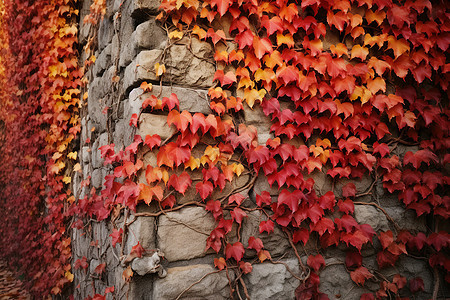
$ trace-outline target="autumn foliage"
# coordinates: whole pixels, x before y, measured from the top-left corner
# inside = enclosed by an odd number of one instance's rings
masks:
[[[69,24],[73,11],[37,3],[25,14],[22,4],[7,3],[5,18],[29,18],[30,22],[9,22],[3,27],[2,40],[10,46],[2,54],[2,63],[10,68],[2,74],[1,107],[4,124],[1,147],[5,163],[1,166],[2,208],[9,212],[1,229],[2,249],[19,267],[28,266],[32,278],[48,277],[34,282],[33,291],[44,294],[51,286],[56,294],[70,279],[70,241],[67,237],[67,218],[72,213],[100,221],[109,218],[114,208],[135,210],[138,204],[155,205],[159,210],[169,211],[180,207],[176,201],[191,191],[200,197],[198,204],[214,215],[217,225],[208,238],[206,248],[221,254],[213,261],[218,270],[236,268],[241,275],[252,272],[252,264],[273,259],[260,238],[252,237],[247,241],[231,240],[231,231],[240,229],[249,212],[257,210],[268,217],[259,223],[259,233],[272,234],[276,225],[285,233],[299,259],[301,279],[295,293],[297,299],[327,299],[320,289],[320,271],[326,268],[325,253],[330,246],[346,248],[345,267],[356,285],[363,286],[369,281],[378,282],[379,290],[361,295],[361,299],[380,299],[409,296],[425,289],[421,276],[409,280],[401,274],[381,275],[384,269],[395,265],[402,256],[421,257],[448,282],[450,238],[446,226],[449,215],[450,198],[448,194],[449,134],[448,84],[449,78],[448,49],[450,41],[449,20],[446,3],[425,0],[394,2],[386,0],[296,1],[229,1],[163,0],[159,20],[169,26],[169,37],[172,42],[182,38],[196,38],[210,42],[215,47],[216,83],[208,92],[213,115],[180,111],[177,95],[161,98],[153,96],[143,101],[143,112],[167,113],[167,124],[178,130],[172,137],[164,141],[157,135],[135,138],[133,143],[118,151],[113,144],[100,147],[104,161],[115,170],[105,178],[105,187],[99,192],[94,190],[70,209],[64,204],[70,201],[70,144],[78,130],[77,103],[79,76],[71,46],[76,40]],[[394,198],[401,206],[427,221],[427,231],[404,230],[383,208],[383,198]],[[263,177],[278,193],[260,192],[252,203],[243,189],[221,194],[226,185],[245,173],[252,178]],[[377,232],[369,225],[357,222],[354,216],[355,205],[370,205],[385,214],[392,230]],[[264,143],[258,143],[258,129],[239,120],[244,109],[262,109],[271,122],[270,131],[274,135]],[[364,262],[363,251],[368,248],[375,249],[377,266],[372,268]],[[328,190],[318,190],[314,178],[321,172],[332,182]],[[144,165],[141,154],[152,151],[157,155],[157,166]],[[302,262],[297,250],[314,242],[314,251]],[[123,243],[123,231],[116,229],[111,234],[113,246]],[[365,191],[354,185],[363,178],[372,178],[373,182]],[[256,250],[258,262],[244,260],[244,252]],[[155,68],[155,73],[163,80],[166,69],[162,60]],[[139,115],[130,116],[130,126],[139,127]],[[82,229],[85,223],[78,221],[72,225]],[[46,271],[35,260],[43,258]],[[145,183],[137,183],[138,176],[145,177]],[[254,183],[252,179],[245,188],[251,189]],[[86,266],[80,259],[74,266]],[[152,90],[146,82],[141,88]],[[202,177],[193,179],[194,172]]]

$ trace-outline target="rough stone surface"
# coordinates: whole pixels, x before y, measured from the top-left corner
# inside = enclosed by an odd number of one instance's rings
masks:
[[[361,294],[368,291],[355,285],[351,279],[349,272],[347,272],[344,265],[338,264],[334,264],[336,265],[331,265],[324,269],[320,273],[320,291],[328,295],[329,299],[343,299],[356,300],[360,299]]]
[[[167,271],[167,276],[162,279],[155,279],[153,290],[153,299],[168,300],[175,299],[192,284],[198,281],[206,274],[216,271],[211,265],[201,264],[170,268]],[[228,299],[229,295],[228,280],[225,271],[211,274],[202,279],[199,283],[192,286],[188,291],[184,292],[179,299],[201,300],[213,300]]]
[[[286,237],[279,227],[275,225],[274,232],[267,234],[267,232],[259,233],[259,225],[261,221],[267,221],[267,217],[263,214],[258,211],[247,212],[248,217],[243,220],[242,230],[241,234],[244,247],[248,247],[248,239],[253,236],[262,240],[265,249],[269,250],[272,257],[283,255],[290,246],[288,241]],[[256,255],[256,253],[253,249],[246,252],[246,255]]]
[[[160,0],[132,0],[131,3],[131,7],[133,16],[138,16],[143,14],[144,13],[156,14],[158,11],[160,4]]]
[[[155,19],[151,17],[151,19],[141,24],[136,27],[135,35],[136,45],[141,48],[146,49],[162,49],[165,47],[167,38],[166,33],[161,27],[157,25]]]
[[[156,230],[155,217],[137,217],[136,221],[131,224],[129,228],[130,234],[129,232],[126,247],[128,253],[130,252],[132,247],[136,245],[139,240],[142,247],[147,250],[154,250],[156,247],[156,243],[155,234]]]
[[[174,212],[168,213],[159,217],[157,232],[158,245],[161,251],[165,254],[165,258],[169,261],[185,260],[206,255],[205,248],[207,238],[216,225],[215,221],[211,214],[200,207],[190,207]]]
[[[94,143],[93,145],[93,149],[98,149],[94,151],[92,151],[92,165],[94,169],[99,168],[103,166],[103,158],[101,158],[101,152],[99,149],[99,147],[103,146],[108,144],[108,134],[104,131]]]
[[[355,205],[355,209],[354,214],[356,221],[361,224],[368,224],[376,231],[382,230],[385,231],[389,230],[389,225],[388,221],[383,213],[376,208],[372,206],[368,205]]]
[[[139,129],[139,133],[144,139],[146,135],[152,135],[157,134],[164,140],[171,136],[176,132],[176,127],[167,125],[167,116],[163,115],[147,114],[143,112],[139,120],[140,124]]]
[[[249,295],[252,299],[294,299],[294,292],[300,282],[289,273],[284,265],[280,264],[264,263],[260,264],[254,264],[252,272],[248,274],[246,279]],[[298,263],[295,259],[283,260],[296,275],[299,272]]]
[[[141,51],[131,63],[127,66],[125,70],[124,81],[123,85],[125,90],[132,86],[140,81],[147,80],[157,80],[154,69],[154,64],[161,62],[162,50],[158,50],[154,49],[156,50]]]

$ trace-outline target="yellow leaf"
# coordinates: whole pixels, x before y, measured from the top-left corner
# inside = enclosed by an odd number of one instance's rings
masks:
[[[188,161],[184,163],[185,169],[190,168],[191,170],[191,171],[200,167],[200,160],[199,158],[195,158],[192,156],[191,155]]]
[[[235,174],[239,177],[242,173],[244,170],[245,169],[243,165],[239,163],[239,164],[234,163],[230,166],[232,166],[232,169]]]
[[[158,77],[164,74],[166,71],[165,65],[163,64],[156,63],[155,66],[155,73],[157,77]]]
[[[192,33],[198,36],[200,40],[201,40],[205,38],[207,33],[206,32],[206,31],[201,28],[197,25],[196,24],[192,30]]]
[[[65,278],[66,278],[71,282],[73,281],[74,277],[74,276],[71,272],[67,271],[65,273]]]
[[[73,171],[77,172],[81,172],[81,165],[78,163],[74,165],[73,170]]]
[[[77,159],[77,152],[70,152],[67,156],[67,158],[75,160]]]
[[[171,32],[170,32],[168,36],[169,36],[170,39],[181,39],[183,36],[183,32],[176,30]]]
[[[67,176],[66,175],[63,179],[63,181],[65,184],[69,184],[71,181],[71,177]]]
[[[218,147],[213,147],[209,145],[205,150],[204,155],[208,156],[209,159],[214,162],[220,154],[220,151]]]

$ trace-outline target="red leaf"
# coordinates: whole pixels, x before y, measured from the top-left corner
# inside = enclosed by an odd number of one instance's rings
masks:
[[[427,149],[423,149],[425,150],[419,150],[414,153],[410,151],[406,152],[404,158],[404,163],[405,165],[410,164],[412,164],[415,169],[419,168],[422,162],[425,162],[428,166],[432,160],[434,162],[438,163],[438,159],[436,155],[429,150]]]
[[[113,286],[105,288],[105,294],[112,293],[114,292],[115,288],[116,287]]]
[[[278,203],[287,205],[292,212],[295,212],[298,208],[298,206],[301,201],[306,199],[304,194],[299,190],[297,190],[293,192],[292,193],[285,189],[280,194],[278,198]]]
[[[131,126],[138,127],[137,123],[138,121],[138,116],[135,112],[130,119],[129,125]]]
[[[226,258],[229,259],[232,257],[237,261],[240,262],[244,254],[245,250],[241,242],[237,242],[232,245],[227,243],[225,251],[226,255]]]
[[[338,205],[339,211],[340,211],[346,214],[353,214],[354,210],[354,205],[352,200],[348,199],[347,199],[343,201],[341,200],[339,200]]]
[[[321,237],[327,230],[330,234],[331,233],[333,232],[335,227],[334,224],[334,222],[330,219],[325,217],[321,219],[313,226],[312,225],[312,230],[318,232]]]
[[[259,232],[262,233],[265,231],[268,233],[270,233],[274,231],[274,225],[273,221],[269,220],[265,221],[261,221],[259,227]]]
[[[356,187],[354,183],[351,182],[347,184],[342,188],[342,196],[347,198],[350,197],[354,197],[356,194]]]
[[[380,157],[384,157],[390,153],[390,150],[388,145],[384,143],[381,143],[375,142],[373,146],[374,147],[373,152],[373,154],[378,153],[382,156]]]
[[[121,227],[119,230],[115,229],[113,229],[113,231],[110,235],[112,238],[112,246],[115,247],[117,243],[121,244],[122,242],[122,236],[123,230]]]
[[[317,272],[322,266],[325,266],[325,262],[323,257],[319,254],[318,254],[314,256],[310,254],[307,260],[307,264]]]
[[[241,194],[240,193],[236,193],[229,197],[228,202],[228,204],[232,204],[234,201],[239,207],[243,201],[243,200],[247,198],[245,197]]]
[[[258,252],[263,248],[263,244],[262,240],[253,236],[251,236],[248,241],[248,249],[253,249],[257,251],[255,252]]]
[[[418,277],[411,279],[409,282],[410,289],[412,293],[417,293],[415,292],[423,291],[425,290],[424,286],[424,282],[422,278],[421,277]]]
[[[216,258],[214,259],[214,263],[215,267],[219,269],[219,270],[223,270],[226,266],[226,262],[224,258],[222,257],[218,258]]]
[[[241,224],[244,217],[247,217],[247,215],[243,210],[238,207],[235,207],[231,213],[232,219],[235,221],[239,224]]]
[[[358,252],[350,251],[352,252],[347,252],[346,255],[345,264],[347,268],[358,267],[360,267],[362,264],[362,255]]]
[[[390,231],[384,232],[380,232],[379,236],[378,237],[383,248],[384,249],[388,248],[393,242],[394,240],[392,231],[388,230]]]
[[[240,261],[239,264],[240,269],[242,270],[244,274],[247,274],[251,272],[252,270],[252,265],[248,262],[246,262]]]
[[[174,93],[173,93],[168,97],[164,97],[162,100],[162,107],[163,109],[166,105],[168,108],[170,112],[171,110],[172,112],[173,108],[177,107],[178,110],[179,106],[179,100],[176,94]]]
[[[213,185],[211,182],[207,181],[205,182],[198,182],[196,185],[196,190],[199,194],[201,196],[202,200],[204,200],[212,193],[213,189]]]
[[[167,184],[167,187],[173,187],[175,190],[184,195],[185,192],[188,187],[190,187],[192,182],[191,177],[187,172],[182,172],[178,177],[176,174],[172,174]]]
[[[151,149],[152,149],[156,146],[159,146],[161,143],[161,139],[159,135],[157,134],[153,134],[155,135],[146,135],[144,143],[146,145]]]
[[[143,247],[141,246],[139,240],[138,243],[134,246],[132,248],[130,254],[131,255],[133,256],[134,255],[139,258],[143,256],[142,255],[145,251]]]
[[[262,207],[263,204],[268,205],[270,205],[272,201],[271,197],[269,192],[265,191],[261,192],[261,195],[256,194],[256,202],[259,207]]]
[[[181,114],[179,111],[175,110],[171,110],[168,115],[167,118],[167,122],[169,126],[173,124],[175,125],[178,130],[183,132],[184,131],[188,128],[190,123],[192,123],[192,115],[187,111],[183,111]]]
[[[222,16],[227,12],[228,8],[230,5],[230,1],[228,0],[211,0],[211,6],[212,8],[217,7],[217,11],[219,12],[220,16]]]
[[[328,192],[319,198],[319,206],[323,209],[325,210],[326,209],[333,211],[336,201],[334,193],[332,191],[328,191]]]
[[[169,208],[173,208],[176,202],[176,199],[174,195],[169,195],[168,197],[161,202],[161,207],[164,209]]]
[[[364,282],[368,279],[373,277],[373,274],[369,272],[370,271],[366,268],[362,266],[351,272],[350,273],[351,278],[353,281],[359,285],[364,285]]]
[[[81,259],[77,259],[75,262],[74,267],[76,269],[81,269],[79,268],[86,269],[90,266],[89,265],[87,261],[87,259],[84,255]]]
[[[97,266],[94,270],[95,273],[101,275],[103,273],[104,273],[106,265],[106,263],[102,263],[98,265]]]
[[[272,48],[272,44],[268,38],[263,38],[261,39],[257,36],[255,36],[253,40],[253,45],[255,56],[259,59],[260,59],[267,53],[271,54],[273,50]]]
[[[306,228],[302,228],[299,230],[295,230],[293,234],[293,241],[294,243],[298,243],[299,241],[303,242],[304,246],[308,242],[310,233],[309,232]]]

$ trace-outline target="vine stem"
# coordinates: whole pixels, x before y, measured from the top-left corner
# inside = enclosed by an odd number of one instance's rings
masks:
[[[197,284],[198,284],[205,278],[210,275],[221,272],[221,270],[217,270],[212,272],[211,272],[204,275],[198,280],[190,285],[190,286],[183,290],[175,299],[175,300],[179,300],[183,294],[190,290],[191,288]]]
[[[305,277],[302,281],[306,281],[306,280],[309,275],[309,273],[307,277],[306,275],[308,273],[307,269],[303,263],[296,247],[292,239],[292,236],[289,231],[285,228],[283,228],[283,231],[287,234],[290,244],[293,249],[296,256],[299,262],[299,264]]]

